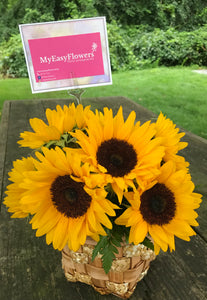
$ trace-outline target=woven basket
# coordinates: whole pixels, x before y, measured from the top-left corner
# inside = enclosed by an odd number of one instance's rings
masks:
[[[67,280],[73,282],[79,281],[90,285],[102,295],[111,293],[121,298],[125,299],[130,297],[135,289],[137,284],[147,273],[151,261],[155,259],[155,255],[153,251],[140,244],[139,245],[125,244],[122,247],[118,248],[119,252],[113,262],[111,269],[107,275],[102,266],[101,255],[98,255],[92,263],[91,259],[93,250],[96,242],[89,238],[87,238],[86,243],[76,252],[71,251],[66,245],[62,252],[62,267],[65,273]]]

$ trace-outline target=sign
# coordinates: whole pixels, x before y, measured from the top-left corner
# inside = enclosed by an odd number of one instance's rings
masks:
[[[105,17],[93,18],[53,22],[27,24],[19,25],[20,29],[31,87],[33,93],[79,88],[112,84],[110,63],[108,45]]]

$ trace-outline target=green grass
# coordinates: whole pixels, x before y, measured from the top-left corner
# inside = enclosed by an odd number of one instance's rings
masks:
[[[115,96],[125,96],[147,108],[158,114],[161,111],[174,121],[178,126],[203,137],[207,139],[207,75],[199,74],[192,72],[192,68],[163,68],[156,68],[143,70],[122,72],[113,74],[113,85],[89,88],[85,92],[84,97]],[[33,94],[31,92],[29,81],[28,79],[8,79],[4,80],[0,80],[0,110],[4,101],[9,100],[51,98],[69,98],[67,91]]]

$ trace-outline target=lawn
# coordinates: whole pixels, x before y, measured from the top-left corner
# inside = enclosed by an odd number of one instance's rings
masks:
[[[125,96],[147,108],[158,114],[161,111],[174,121],[177,125],[185,129],[201,136],[207,139],[207,75],[200,74],[192,72],[193,68],[170,68],[162,67],[160,68],[155,68],[142,70],[113,73],[113,85],[89,88],[85,92],[84,97],[115,96]],[[11,100],[49,98],[69,98],[67,91],[33,94],[31,92],[29,79],[6,79],[0,80],[0,110],[5,100]]]

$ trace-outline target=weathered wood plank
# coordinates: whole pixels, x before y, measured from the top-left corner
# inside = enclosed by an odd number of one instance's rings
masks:
[[[197,211],[199,215],[198,220],[200,226],[196,230],[207,242],[207,217],[206,219],[207,213],[207,172],[207,140],[193,134],[189,132],[186,132],[186,136],[182,139],[188,142],[188,147],[184,149],[180,152],[186,159],[186,160],[190,162],[190,172],[192,176],[192,179],[196,187],[195,191],[203,195],[203,201],[200,207]]]
[[[5,166],[6,147],[7,145],[6,140],[7,142],[8,129],[8,125],[10,106],[10,102],[5,101],[2,112],[1,120],[0,133],[0,174],[0,212],[1,210],[1,203],[3,195],[4,189],[3,184],[3,180],[5,169],[4,164]]]
[[[151,292],[150,299],[178,299],[182,300],[193,299],[197,300],[202,299],[206,299],[207,295],[206,277],[207,247],[205,241],[204,242],[200,236],[194,236],[189,243],[181,240],[176,240],[176,251],[173,253],[161,253],[153,263],[151,267],[147,278],[144,280],[149,287]]]
[[[11,219],[3,205],[0,218],[0,300],[44,300],[48,299],[53,300],[59,299],[82,300],[88,299],[93,300],[116,300],[116,296],[101,296],[90,287],[84,284],[67,282],[61,269],[61,254],[45,244],[45,237],[37,238],[27,219]],[[183,152],[187,160],[191,162],[191,170],[193,179],[197,186],[197,191],[204,193],[204,200],[200,210],[200,221],[199,235],[193,238],[190,243],[179,240],[176,241],[176,253],[161,253],[152,264],[147,276],[139,283],[135,292],[130,299],[135,300],[156,300],[160,299],[171,300],[203,300],[207,298],[206,274],[207,264],[207,247],[205,239],[206,235],[206,203],[205,205],[207,187],[206,156],[207,150],[205,141],[196,138],[188,132],[183,140],[189,141],[189,147]],[[71,101],[64,99],[54,100],[16,101],[5,102],[5,107],[2,114],[0,150],[0,170],[3,177],[3,191],[8,183],[7,174],[12,165],[12,161],[28,154],[28,149],[19,147],[16,143],[19,138],[19,133],[25,130],[30,130],[29,118],[35,117],[44,118],[46,107],[55,108],[58,103],[62,105],[67,104]],[[122,96],[105,98],[83,99],[83,105],[91,104],[92,109],[101,109],[105,106],[112,107],[115,114],[121,104],[126,117],[134,109],[137,114],[137,118],[143,122],[151,118],[155,121],[156,115]]]
[[[82,299],[115,300],[115,296],[101,296],[95,292],[92,288],[80,283],[69,283],[67,282],[61,269],[61,258],[60,253],[56,251],[51,247],[46,245],[44,238],[36,238],[28,223],[24,220],[9,220],[3,219],[6,229],[3,240],[1,239],[5,247],[5,252],[3,256],[1,253],[0,288],[0,300],[15,300],[26,299],[31,300],[42,299],[46,300],[67,299],[69,294],[71,299],[77,300]],[[168,300],[203,300],[207,298],[206,275],[206,267],[207,253],[206,244],[199,236],[195,236],[189,244],[183,241],[177,240],[175,253],[161,253],[151,265],[150,269],[146,278],[139,283],[131,299],[134,300],[140,299],[157,300],[163,299]]]

